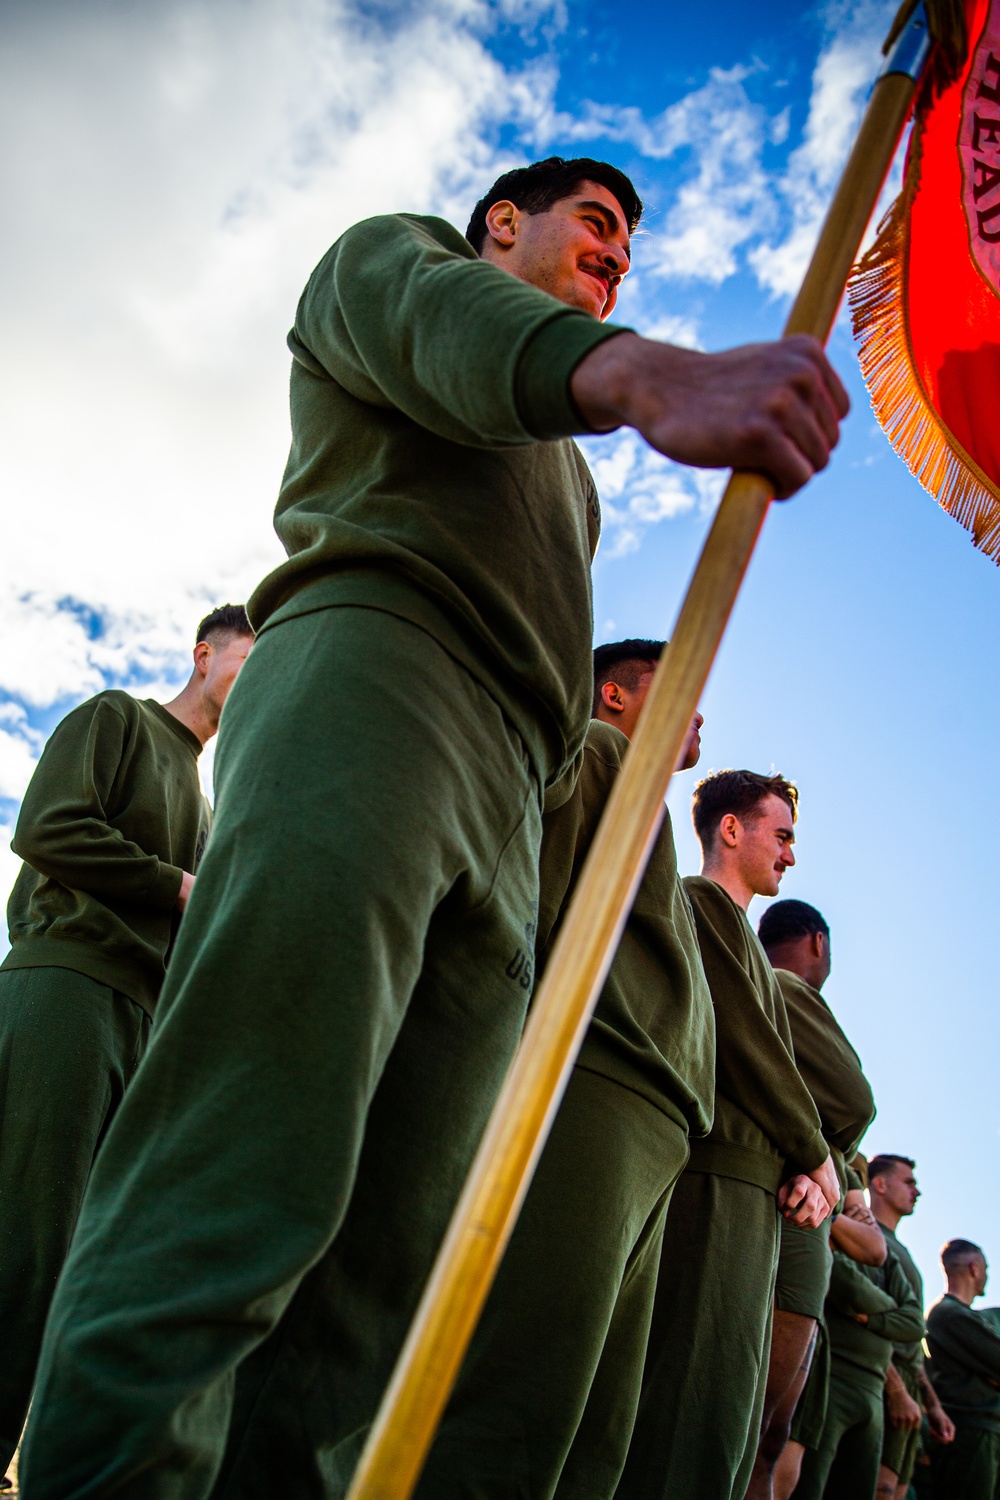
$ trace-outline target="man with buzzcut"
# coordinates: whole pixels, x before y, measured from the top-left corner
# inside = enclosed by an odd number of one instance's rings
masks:
[[[665,1228],[661,1264],[637,1421],[619,1494],[622,1500],[743,1500],[753,1466],[763,1408],[778,1247],[778,1207],[804,1227],[823,1223],[841,1194],[818,1111],[795,1065],[787,1018],[774,972],[745,914],[754,895],[776,896],[784,872],[795,863],[792,849],[798,797],[794,784],[779,776],[730,769],[699,781],[693,800],[694,825],[703,851],[702,875],[685,880],[716,1015],[717,1055],[714,1125],[706,1139],[692,1141],[689,1164],[677,1184]]]
[[[886,1378],[883,1446],[878,1493],[880,1500],[906,1500],[920,1448],[922,1420],[925,1411],[930,1434],[937,1442],[946,1444],[954,1439],[954,1425],[946,1414],[925,1371],[922,1338],[895,1343]],[[872,1212],[881,1229],[890,1252],[896,1256],[912,1288],[919,1307],[925,1305],[922,1275],[907,1247],[899,1240],[896,1230],[901,1219],[912,1215],[921,1195],[915,1178],[916,1161],[898,1154],[882,1153],[869,1160],[869,1189]]]
[[[714,1087],[714,1019],[691,910],[678,873],[669,813],[664,822],[536,1173],[416,1493],[417,1500],[504,1500],[512,1494],[611,1500],[620,1476],[635,1415],[665,1220],[673,1187],[688,1158],[688,1135],[703,1136],[710,1126]],[[543,969],[620,769],[664,646],[662,641],[632,639],[600,646],[594,653],[594,701],[581,770],[551,792],[543,822],[537,950],[538,971]],[[699,758],[702,717],[696,714],[676,769],[692,768]]]
[[[926,1315],[930,1381],[955,1429],[952,1443],[932,1445],[933,1500],[995,1500],[1000,1493],[1000,1309],[973,1310],[973,1302],[984,1295],[988,1279],[987,1259],[981,1247],[966,1239],[952,1239],[940,1251],[948,1289]]]
[[[198,776],[198,756],[218,728],[221,710],[254,638],[243,606],[224,605],[199,624],[190,678],[180,694],[165,705],[115,689],[102,692],[74,709],[53,729],[27,788],[16,824],[12,847],[23,861],[7,907],[11,948],[0,967],[0,1383],[0,1474],[11,1461],[27,1413],[45,1320],[96,1153],[144,1052],[171,948],[205,847],[211,817]]]
[[[671,348],[609,324],[642,205],[629,179],[606,162],[552,159],[504,175],[477,204],[465,238],[441,218],[389,214],[349,228],[313,271],[290,334],[292,445],[275,519],[289,558],[258,587],[249,607],[259,639],[228,710],[217,761],[217,822],[141,1076],[110,1134],[81,1215],[81,1231],[53,1308],[26,1451],[26,1492],[36,1500],[169,1493],[174,1497],[341,1494],[346,1487],[521,1030],[532,984],[524,962],[535,935],[542,797],[583,748],[592,689],[590,562],[600,523],[597,494],[572,434],[634,426],[657,450],[686,463],[752,466],[789,494],[827,460],[847,398],[816,342],[802,338],[715,356]],[[169,1110],[170,1131],[147,1128]]]
[[[881,1267],[857,1261],[835,1246],[829,1290],[824,1311],[831,1353],[826,1414],[820,1443],[806,1449],[795,1494],[798,1500],[874,1500],[878,1483],[883,1432],[883,1390],[894,1341],[907,1342],[920,1337],[923,1329],[922,1311],[897,1258],[889,1250]]]
[[[830,927],[817,908],[798,900],[779,900],[767,908],[758,926],[758,937],[774,969],[787,1016],[797,1068],[816,1105],[843,1194],[847,1191],[846,1163],[853,1158],[875,1113],[874,1098],[858,1057],[821,993],[831,971]],[[803,1228],[783,1217],[780,1222],[780,1240],[771,1343],[761,1436],[746,1500],[771,1500],[775,1468],[788,1440],[795,1411],[811,1366],[833,1265],[829,1245],[833,1215],[816,1228]]]

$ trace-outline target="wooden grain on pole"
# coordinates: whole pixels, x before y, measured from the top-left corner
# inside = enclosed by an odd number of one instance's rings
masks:
[[[408,1500],[416,1483],[551,1124],[662,821],[664,796],[773,494],[769,481],[754,473],[732,475],[684,601],[669,648],[653,680],[643,712],[531,1010],[524,1037],[501,1092],[352,1483],[347,1500]],[[828,338],[846,282],[905,124],[915,87],[911,78],[889,73],[876,86],[785,331]]]

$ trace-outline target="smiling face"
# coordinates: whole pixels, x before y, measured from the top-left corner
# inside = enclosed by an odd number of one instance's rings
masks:
[[[486,216],[488,234],[481,257],[551,294],[566,305],[578,308],[601,320],[609,317],[617,299],[617,288],[630,266],[630,236],[623,210],[611,191],[597,183],[584,180],[569,195],[544,212],[530,214],[504,199],[492,205]]]
[[[771,793],[766,796],[743,821],[728,813],[720,823],[720,836],[733,849],[733,856],[743,882],[757,896],[776,896],[785,871],[796,863],[792,847],[795,839],[793,819],[789,805],[778,795]]]

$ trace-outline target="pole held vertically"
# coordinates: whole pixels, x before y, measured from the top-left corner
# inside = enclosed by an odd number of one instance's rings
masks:
[[[667,651],[650,688],[639,723],[532,1006],[522,1043],[510,1068],[349,1490],[348,1500],[408,1500],[417,1481],[540,1154],[662,822],[665,793],[774,493],[769,480],[752,472],[732,474],[697,565]],[[923,6],[919,4],[897,41],[874,90],[783,333],[807,333],[827,342],[849,274],[898,145],[931,46]]]

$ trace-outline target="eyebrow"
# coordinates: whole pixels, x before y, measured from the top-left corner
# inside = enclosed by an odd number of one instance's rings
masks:
[[[607,226],[614,231],[618,231],[620,227],[620,222],[615,214],[604,204],[596,200],[582,200],[577,204],[578,209],[596,212],[600,215]],[[627,232],[624,249],[630,264],[630,238]]]

